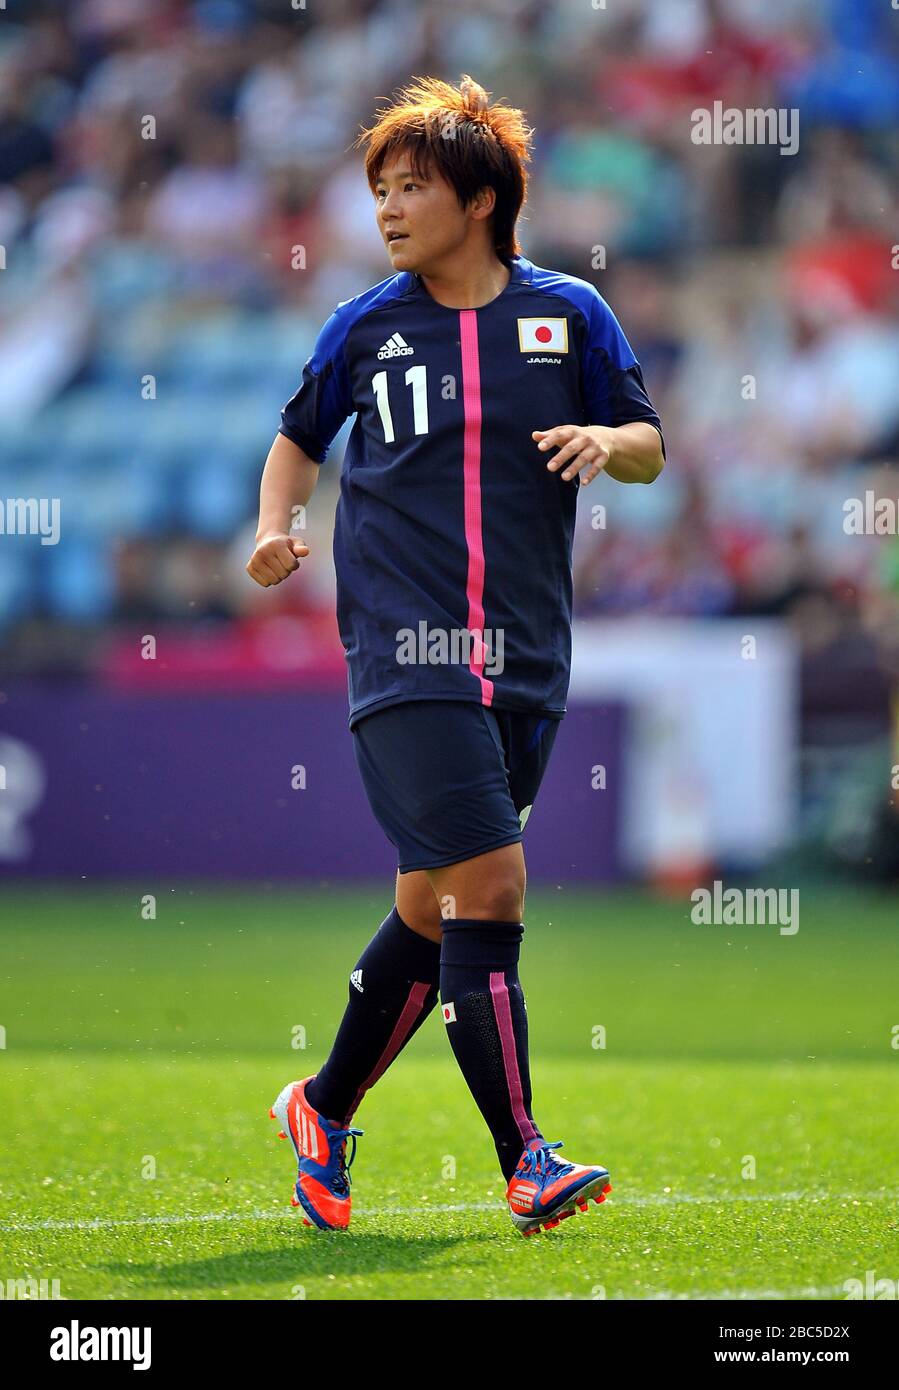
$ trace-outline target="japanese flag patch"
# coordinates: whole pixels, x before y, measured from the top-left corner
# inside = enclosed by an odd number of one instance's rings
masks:
[[[531,352],[544,351],[558,353],[568,353],[568,326],[566,318],[541,318],[530,317],[517,319],[520,348],[521,352]]]
[[[456,1022],[456,1013],[453,1001],[442,1005],[442,1012],[445,1023]]]

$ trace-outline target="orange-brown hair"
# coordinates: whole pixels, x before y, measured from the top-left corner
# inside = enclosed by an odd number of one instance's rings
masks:
[[[490,104],[485,90],[465,74],[458,88],[432,77],[416,79],[402,90],[393,104],[378,110],[376,125],[362,130],[355,144],[367,147],[364,170],[373,193],[384,165],[403,152],[410,156],[411,170],[419,177],[426,176],[433,167],[454,188],[461,207],[466,208],[480,188],[492,187],[497,195],[493,216],[493,239],[497,256],[507,260],[521,251],[515,228],[527,191],[526,163],[530,158],[532,133],[520,111],[502,103]]]

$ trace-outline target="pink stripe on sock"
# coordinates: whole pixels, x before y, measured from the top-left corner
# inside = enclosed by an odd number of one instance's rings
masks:
[[[386,1046],[374,1069],[361,1086],[345,1119],[348,1124],[360,1103],[366,1091],[372,1087],[386,1070],[403,1046],[415,1022],[421,1013],[427,995],[431,987],[428,983],[416,982],[412,986],[405,1004]]]
[[[540,1135],[533,1121],[528,1117],[525,1109],[511,1014],[511,1008],[508,990],[503,972],[491,972],[489,978],[495,1016],[500,1036],[511,1108],[524,1145]]]
[[[473,638],[469,667],[480,683],[483,705],[491,706],[494,690],[493,682],[484,676],[485,654],[483,635],[485,618],[483,604],[485,573],[482,522],[482,497],[480,476],[482,411],[477,318],[476,310],[461,310],[459,315],[462,365],[464,423],[463,446],[464,523],[468,560],[466,592],[468,603],[467,627]]]

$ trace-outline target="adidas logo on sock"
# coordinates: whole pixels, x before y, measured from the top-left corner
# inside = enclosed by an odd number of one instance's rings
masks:
[[[414,354],[414,349],[407,344],[400,334],[396,332],[388,339],[379,351],[377,355],[378,360],[384,360],[400,356]]]
[[[357,969],[352,972],[350,978],[351,983],[360,993],[364,992],[362,981],[362,969]]]

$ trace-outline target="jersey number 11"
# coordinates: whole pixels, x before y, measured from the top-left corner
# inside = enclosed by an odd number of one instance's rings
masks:
[[[427,368],[424,364],[411,367],[405,372],[405,383],[412,386],[413,402],[414,434],[419,435],[427,434],[429,430],[427,396]],[[388,371],[382,371],[375,374],[372,380],[372,386],[385,435],[385,443],[395,443],[395,435],[389,402],[388,389]]]

